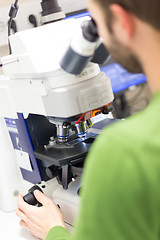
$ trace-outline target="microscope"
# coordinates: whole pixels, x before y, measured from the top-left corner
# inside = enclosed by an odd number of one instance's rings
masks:
[[[87,155],[94,141],[106,124],[106,120],[98,122],[94,124],[95,119],[102,114],[109,114],[113,98],[113,94],[110,80],[101,72],[98,64],[107,59],[108,55],[103,45],[103,41],[99,38],[94,20],[90,17],[84,17],[76,19],[63,19],[65,16],[58,4],[56,0],[53,1],[45,0],[41,4],[43,25],[34,29],[23,31],[10,36],[9,39],[11,50],[11,54],[1,59],[3,67],[4,75],[0,79],[0,116],[4,117],[5,121],[16,156],[23,179],[35,184],[24,197],[25,201],[36,206],[40,205],[36,201],[33,193],[35,189],[38,189],[54,199],[63,212],[66,224],[69,228],[73,226],[75,217],[77,213],[80,199],[80,178],[83,172],[83,166]]]

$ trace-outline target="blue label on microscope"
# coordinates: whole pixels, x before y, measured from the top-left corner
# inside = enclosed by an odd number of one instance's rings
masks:
[[[7,126],[9,130],[10,131],[14,131],[18,132],[18,131],[15,120],[14,119],[6,118],[5,117],[5,121]]]

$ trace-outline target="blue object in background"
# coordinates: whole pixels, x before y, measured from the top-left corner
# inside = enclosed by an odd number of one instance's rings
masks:
[[[75,19],[87,16],[90,16],[90,12],[85,12],[81,13],[69,16],[64,19],[70,19],[74,18]]]
[[[146,82],[147,79],[146,78],[144,74],[134,74],[130,73],[127,71],[120,65],[116,63],[114,63],[109,65],[101,67],[101,71],[104,72],[105,72],[106,76],[107,76],[110,78],[112,87],[114,93],[121,91],[122,91],[129,88],[130,86],[137,85],[141,83]]]

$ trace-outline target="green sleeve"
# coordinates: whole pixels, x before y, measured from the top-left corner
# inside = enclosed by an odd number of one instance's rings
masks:
[[[111,127],[104,132],[93,145],[86,162],[85,171],[83,178],[81,195],[82,195],[80,211],[73,236],[69,237],[64,230],[60,231],[54,232],[53,237],[47,238],[47,240],[56,240],[69,238],[73,240],[127,240],[152,240],[157,239],[159,223],[157,203],[158,199],[156,193],[156,185],[154,182],[154,177],[152,173],[150,162],[145,163],[137,140],[137,145],[135,139],[130,139],[126,134],[115,127]],[[51,231],[50,236],[53,235]]]
[[[55,226],[57,227],[53,227],[49,232],[47,235],[46,240],[66,240],[70,239],[71,235],[66,229],[60,226]]]

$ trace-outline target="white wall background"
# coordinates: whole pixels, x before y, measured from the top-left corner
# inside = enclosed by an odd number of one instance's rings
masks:
[[[13,0],[0,0],[0,7],[2,7],[10,5],[15,1]],[[20,0],[20,2],[26,2],[33,1],[35,0]]]

